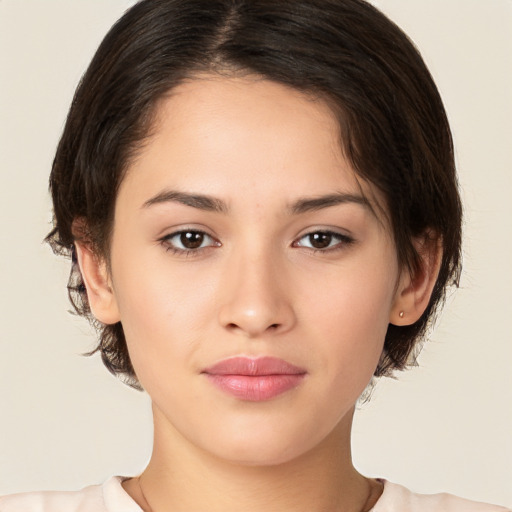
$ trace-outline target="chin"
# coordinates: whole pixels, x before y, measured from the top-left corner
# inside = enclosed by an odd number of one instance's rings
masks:
[[[224,451],[219,451],[215,455],[233,464],[251,467],[267,467],[283,465],[292,461],[304,454],[304,446],[294,448],[293,446],[284,446],[281,444],[277,446],[251,446],[237,447]]]
[[[215,456],[237,465],[260,467],[276,466],[288,463],[303,456],[317,446],[321,445],[324,439],[328,436],[328,431],[324,433],[318,430],[318,425],[313,425],[309,428],[297,429],[297,425],[287,425],[281,422],[274,424],[259,425],[254,424],[249,428],[243,430],[228,429],[215,438],[209,437],[207,447],[204,443],[202,447]]]

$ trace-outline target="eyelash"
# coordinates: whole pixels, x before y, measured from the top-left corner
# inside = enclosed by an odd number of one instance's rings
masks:
[[[165,248],[167,252],[171,252],[174,254],[182,255],[186,256],[199,253],[201,251],[210,247],[220,246],[221,244],[205,232],[200,230],[192,229],[184,229],[165,236],[159,240]],[[203,237],[201,244],[201,246],[205,238],[212,240],[212,243],[204,247],[190,248],[181,248],[174,246],[171,239],[187,235],[199,235]]]
[[[305,247],[297,243],[305,238],[309,238],[311,243],[311,237],[317,235],[330,237],[329,244],[329,246],[324,248],[306,247],[307,249],[315,253],[328,253],[337,251],[345,249],[356,241],[350,236],[333,231],[327,230],[317,230],[305,234],[292,244],[295,247]],[[338,241],[332,246],[330,246],[330,243],[333,239]]]
[[[186,256],[197,254],[211,247],[221,247],[220,243],[204,231],[192,229],[186,229],[177,231],[163,237],[159,241],[164,247],[166,251],[174,254]],[[342,250],[356,241],[349,236],[337,232],[326,230],[317,230],[304,234],[292,243],[292,247],[304,247],[314,253],[328,253]],[[199,247],[193,248],[181,248],[174,246],[172,240],[177,237],[181,237],[184,235],[200,236],[203,237]],[[327,247],[322,248],[300,245],[300,241],[309,237],[310,244],[312,242],[311,237],[315,236],[330,237],[329,243]],[[201,248],[205,238],[209,238],[212,242]],[[338,241],[332,247],[330,245],[333,239]]]

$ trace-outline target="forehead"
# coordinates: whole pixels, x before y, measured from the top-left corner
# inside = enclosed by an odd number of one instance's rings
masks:
[[[360,180],[343,154],[338,121],[326,102],[281,84],[257,76],[225,77],[214,75],[201,75],[183,83],[169,92],[158,104],[150,137],[129,168],[124,182],[136,182],[133,187],[139,194],[144,191],[147,197],[158,193],[159,187],[204,193],[225,199],[228,203],[236,196],[259,197],[267,203],[277,195],[284,201],[292,202],[298,196],[325,195],[331,191],[364,195],[372,204],[382,200],[372,186]]]

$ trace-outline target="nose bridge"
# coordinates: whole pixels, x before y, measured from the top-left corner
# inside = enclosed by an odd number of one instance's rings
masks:
[[[226,263],[224,287],[225,294],[220,306],[219,317],[221,324],[228,329],[240,332],[250,337],[258,336],[268,331],[281,332],[289,328],[294,322],[293,307],[285,285],[286,277],[286,271],[283,260],[278,253],[266,244],[262,243],[250,243],[234,248]]]

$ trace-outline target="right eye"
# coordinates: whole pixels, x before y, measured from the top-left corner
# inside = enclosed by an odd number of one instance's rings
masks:
[[[197,230],[181,230],[167,235],[161,239],[161,241],[167,250],[179,254],[187,254],[198,251],[205,248],[220,245],[220,243],[215,240],[205,232]]]

